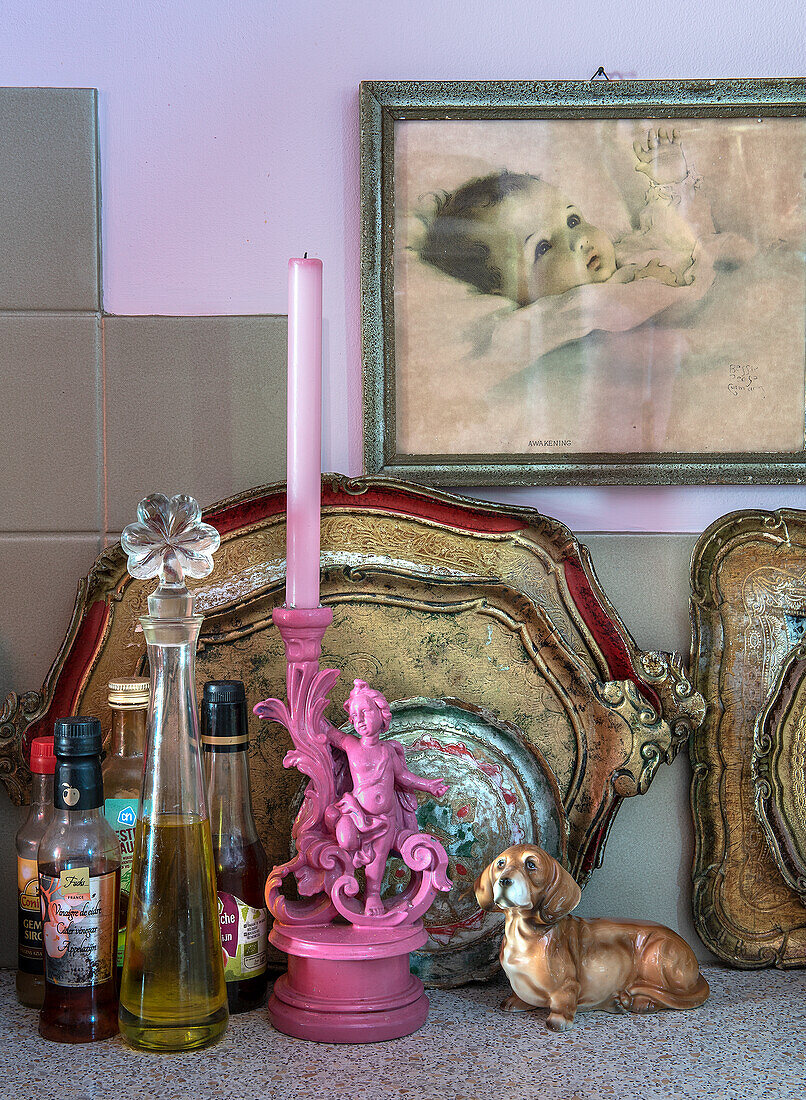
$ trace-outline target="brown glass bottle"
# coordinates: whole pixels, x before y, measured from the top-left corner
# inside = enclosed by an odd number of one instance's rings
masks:
[[[201,715],[201,737],[208,779],[208,798],[218,896],[221,935],[229,1009],[233,1014],[259,1007],[265,998],[268,978],[266,971],[268,918],[265,902],[265,885],[268,872],[268,861],[256,829],[252,812],[248,764],[248,733],[244,685],[239,681],[213,681],[205,684]]]
[[[55,763],[53,817],[39,844],[38,864],[45,973],[45,992],[38,1029],[44,1038],[64,1043],[81,1043],[108,1038],[118,1032],[115,954],[120,880],[120,850],[117,837],[103,816],[103,789],[100,764],[101,728],[96,718],[76,717],[56,721],[54,736]]]
[[[106,819],[117,835],[121,850],[121,876],[117,960],[118,982],[120,978],[124,958],[132,863],[138,812],[138,804],[143,776],[146,724],[149,702],[149,680],[125,678],[111,681],[108,686],[108,701],[113,717],[110,749],[103,763],[104,812]]]
[[[16,834],[18,885],[18,966],[16,978],[17,999],[26,1006],[40,1008],[44,997],[44,969],[37,857],[40,839],[45,832],[53,814],[53,777],[55,762],[52,737],[37,737],[31,742],[30,768],[32,775],[31,807],[28,817]]]

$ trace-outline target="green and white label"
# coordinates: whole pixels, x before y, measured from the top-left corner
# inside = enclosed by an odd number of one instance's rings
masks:
[[[117,943],[117,965],[122,967],[125,947],[127,915],[137,818],[138,801],[130,799],[105,799],[104,812],[106,819],[117,834],[121,850],[120,913]]]
[[[226,981],[237,981],[257,977],[265,972],[267,963],[268,920],[266,907],[256,908],[228,893],[219,890],[218,897],[219,918],[225,975]]]

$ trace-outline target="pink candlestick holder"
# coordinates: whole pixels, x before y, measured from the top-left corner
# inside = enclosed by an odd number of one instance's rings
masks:
[[[407,770],[403,745],[392,739],[380,740],[392,717],[384,695],[357,679],[346,704],[356,734],[339,730],[323,717],[339,670],[319,668],[322,638],[334,615],[329,608],[302,609],[283,607],[272,614],[284,641],[287,663],[287,703],[273,698],[255,705],[254,714],[285,726],[295,746],[284,757],[284,767],[296,767],[310,779],[292,831],[296,852],[291,860],[273,869],[266,883],[266,901],[275,921],[269,939],[289,956],[288,972],[276,981],[268,1009],[273,1026],[286,1034],[326,1042],[371,1042],[401,1037],[417,1030],[427,1018],[428,1002],[421,982],[410,972],[409,953],[423,946],[428,938],[421,920],[439,890],[450,890],[447,853],[436,839],[418,831],[415,810],[418,789],[440,798],[448,791],[445,782],[418,777]],[[382,899],[381,886],[389,856],[397,855],[410,870],[410,880],[401,893]],[[295,877],[300,900],[289,900],[282,893],[283,880],[291,873]]]

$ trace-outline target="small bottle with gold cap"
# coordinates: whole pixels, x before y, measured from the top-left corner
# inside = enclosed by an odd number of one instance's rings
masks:
[[[132,859],[144,762],[144,752],[150,683],[148,679],[121,678],[110,682],[108,686],[108,702],[113,714],[113,720],[110,750],[103,763],[103,778],[105,799],[104,812],[107,821],[117,833],[121,849],[121,873],[119,927],[117,943],[117,967],[122,968],[124,954]]]

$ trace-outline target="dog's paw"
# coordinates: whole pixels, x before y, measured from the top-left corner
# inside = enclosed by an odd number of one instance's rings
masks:
[[[573,1025],[573,1020],[556,1013],[550,1013],[546,1022],[548,1028],[557,1032],[562,1032],[572,1029]]]
[[[532,1011],[534,1007],[525,1002],[517,995],[513,993],[501,1002],[500,1009],[506,1012],[519,1012]]]

